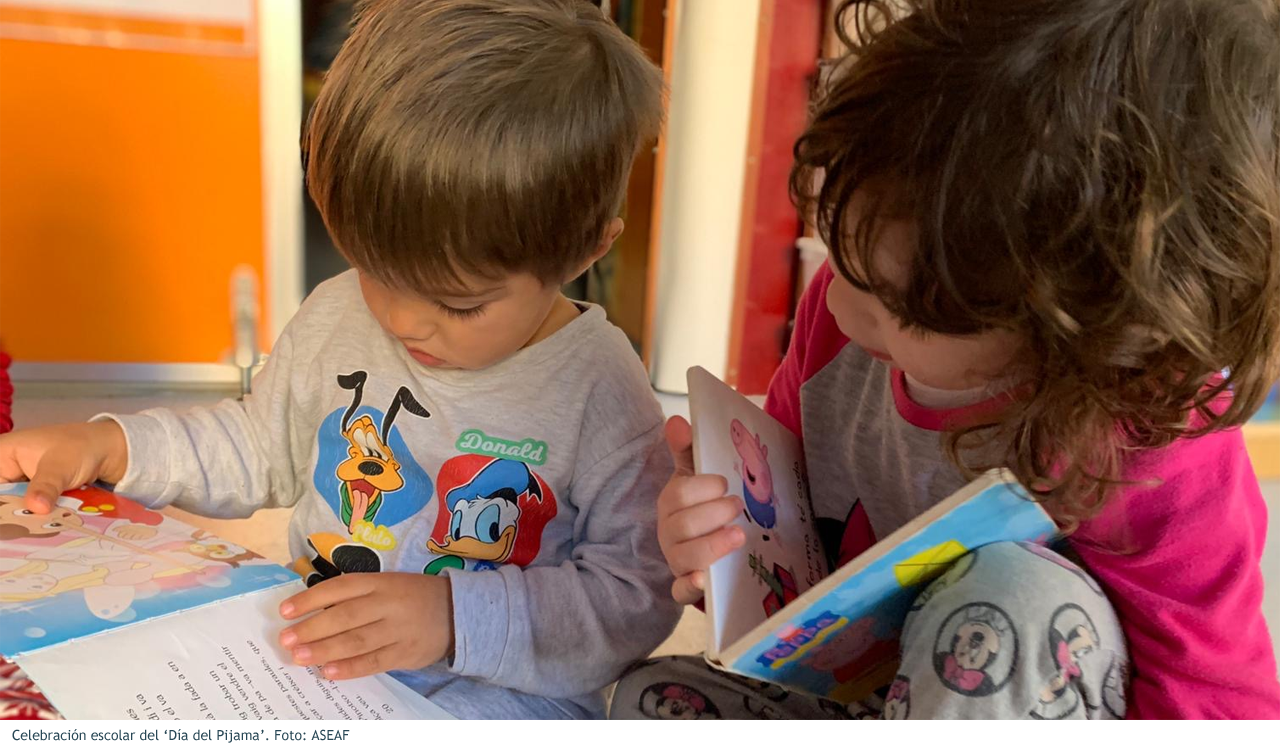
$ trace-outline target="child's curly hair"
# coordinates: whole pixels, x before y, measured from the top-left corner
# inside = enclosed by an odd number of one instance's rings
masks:
[[[1275,0],[844,0],[836,19],[851,53],[838,67],[795,151],[792,190],[799,206],[813,215],[843,276],[872,290],[908,326],[950,335],[1006,328],[1027,339],[1028,392],[994,424],[979,425],[948,435],[948,454],[971,473],[1002,462],[1068,527],[1095,512],[1123,477],[1122,454],[1241,424],[1261,403],[1280,372],[1280,17]],[[919,231],[906,288],[879,279],[870,258],[879,220],[906,216]],[[872,196],[870,209],[851,221],[847,207],[857,190]]]

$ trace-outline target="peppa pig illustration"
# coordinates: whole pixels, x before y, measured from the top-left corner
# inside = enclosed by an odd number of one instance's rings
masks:
[[[740,458],[737,466],[743,481],[743,497],[746,507],[746,514],[750,520],[765,529],[772,529],[776,522],[776,509],[777,505],[773,490],[772,473],[767,462],[768,448],[761,442],[758,434],[753,436],[741,421],[734,419],[730,425],[730,436]]]

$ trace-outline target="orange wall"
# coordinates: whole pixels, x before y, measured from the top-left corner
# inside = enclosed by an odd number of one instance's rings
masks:
[[[205,55],[0,39],[0,338],[16,360],[34,362],[213,362],[231,347],[230,272],[241,262],[255,267],[262,279],[263,249],[258,66],[256,55]]]

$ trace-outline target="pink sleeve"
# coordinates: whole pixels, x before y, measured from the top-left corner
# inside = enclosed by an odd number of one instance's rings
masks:
[[[1133,481],[1161,478],[1160,484],[1134,485],[1121,492],[1096,519],[1082,525],[1073,540],[1085,564],[1104,586],[1125,630],[1133,669],[1128,718],[1280,718],[1280,690],[1272,644],[1261,610],[1263,583],[1260,565],[1268,514],[1238,429],[1187,440],[1147,454],[1126,473]]]
[[[798,305],[789,347],[782,363],[770,382],[765,403],[765,411],[786,426],[795,434],[802,437],[800,391],[805,381],[829,364],[849,340],[839,330],[826,305],[826,291],[834,275],[829,266],[824,264],[808,285]]]

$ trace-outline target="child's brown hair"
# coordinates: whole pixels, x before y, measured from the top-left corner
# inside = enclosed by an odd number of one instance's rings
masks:
[[[662,76],[640,48],[587,0],[371,0],[360,6],[353,30],[329,72],[302,139],[307,186],[340,252],[357,268],[390,286],[431,294],[458,288],[460,272],[491,278],[504,273],[529,272],[545,284],[557,284],[587,261],[622,204],[632,160],[640,147],[655,137],[662,118]]]
[[[947,452],[966,470],[1004,462],[1067,526],[1091,514],[1122,479],[1123,453],[1243,423],[1276,380],[1280,322],[1280,25],[1275,0],[844,0],[837,20],[852,54],[840,65],[797,147],[792,189],[802,207],[812,212],[843,276],[876,294],[906,325],[951,335],[1006,328],[1026,337],[1029,390],[996,424],[950,434]],[[914,223],[919,238],[905,288],[876,276],[871,256],[879,221],[903,217]],[[871,208],[850,225],[848,208],[855,191],[872,197]],[[1234,393],[1229,405],[1209,405],[1228,388]]]

